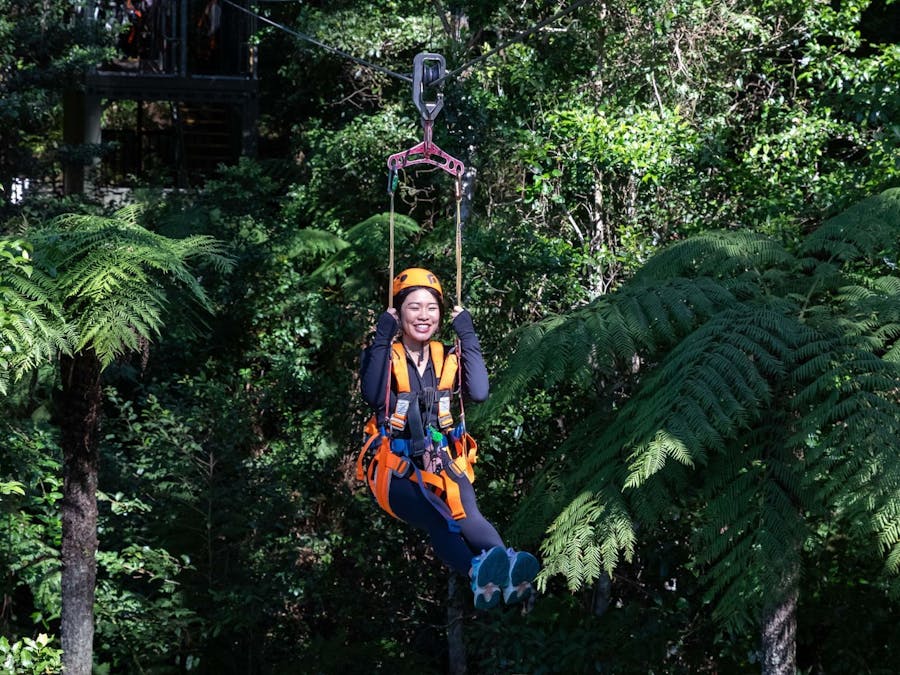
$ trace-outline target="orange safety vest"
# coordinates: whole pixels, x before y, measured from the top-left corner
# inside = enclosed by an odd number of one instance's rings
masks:
[[[364,430],[364,443],[357,459],[357,479],[366,482],[378,505],[393,517],[397,517],[389,505],[390,482],[394,478],[409,478],[428,490],[444,504],[452,520],[459,520],[466,516],[460,497],[458,485],[448,470],[458,477],[464,475],[473,483],[475,479],[473,466],[477,458],[477,444],[461,424],[454,428],[450,407],[451,396],[459,366],[457,353],[444,354],[444,345],[437,341],[430,341],[430,355],[438,381],[438,423],[441,431],[431,441],[446,446],[452,461],[437,473],[421,470],[414,466],[410,457],[402,451],[403,439],[394,439],[393,435],[398,433],[406,427],[409,405],[418,405],[417,395],[411,392],[405,352],[402,344],[397,342],[392,345],[390,370],[394,382],[397,401],[385,428],[380,428],[374,415],[369,420]]]

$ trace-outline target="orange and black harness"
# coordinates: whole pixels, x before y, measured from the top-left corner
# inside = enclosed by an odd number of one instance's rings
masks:
[[[459,530],[457,521],[466,517],[456,479],[465,475],[470,482],[475,480],[473,465],[476,460],[477,444],[465,431],[464,414],[456,427],[450,409],[454,386],[462,379],[458,354],[451,351],[446,354],[442,343],[431,340],[429,350],[438,384],[435,394],[438,413],[438,429],[423,427],[420,410],[420,392],[412,392],[404,348],[401,343],[395,341],[390,352],[389,375],[387,383],[385,414],[386,418],[380,427],[374,414],[364,429],[365,442],[357,458],[357,479],[366,482],[379,506],[393,517],[397,517],[389,505],[390,482],[395,478],[409,479],[417,483],[428,501],[445,517],[451,530]],[[426,471],[416,461],[426,452],[438,452],[444,459],[438,472]],[[395,385],[396,403],[393,411],[389,411],[391,379]],[[398,437],[407,427],[411,433],[409,438]]]

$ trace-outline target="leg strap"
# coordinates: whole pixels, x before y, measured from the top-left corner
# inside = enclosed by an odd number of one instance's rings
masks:
[[[357,479],[365,480],[374,498],[381,508],[393,517],[398,518],[390,506],[389,497],[391,480],[395,477],[406,478],[409,474],[411,463],[407,460],[395,454],[391,451],[389,438],[379,433],[369,438],[357,458]],[[368,467],[364,466],[368,457]]]
[[[357,458],[356,474],[358,480],[366,482],[374,498],[381,508],[393,517],[397,517],[390,507],[389,498],[391,480],[395,477],[408,478],[419,485],[423,495],[446,520],[451,531],[458,531],[459,527],[455,522],[466,517],[458,484],[452,475],[465,476],[472,482],[475,477],[472,465],[475,461],[477,445],[473,438],[464,432],[451,438],[455,456],[448,467],[437,473],[421,470],[407,458],[392,451],[390,438],[379,431],[368,437]]]

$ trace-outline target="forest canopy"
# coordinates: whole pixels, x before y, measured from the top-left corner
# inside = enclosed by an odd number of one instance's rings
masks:
[[[78,645],[95,672],[214,673],[450,672],[889,673],[899,655],[900,468],[895,451],[900,415],[900,3],[886,0],[656,0],[645,2],[346,0],[339,2],[93,2],[0,0],[0,406],[0,595],[0,664],[12,673],[56,673]],[[388,518],[355,479],[354,465],[368,411],[359,393],[359,357],[387,300],[392,230],[396,268],[426,266],[460,296],[477,326],[493,387],[487,404],[466,406],[469,430],[478,440],[478,506],[519,546],[540,553],[539,597],[526,611],[475,612],[466,580],[453,578],[416,531]],[[434,143],[469,169],[458,204],[454,177],[434,167],[404,167],[390,197],[387,158],[421,142],[426,131],[410,90],[414,58],[423,52],[444,57],[447,76],[426,93],[443,99],[431,129]],[[227,95],[213,88],[190,102],[161,98],[158,80],[183,66],[212,88],[234,72],[242,107],[222,114],[228,148],[198,138],[192,125]],[[85,608],[94,638],[78,642],[63,569],[85,551],[93,595]],[[145,83],[147,94],[96,95],[97,119],[71,117],[105,76]],[[96,522],[77,539],[69,517],[75,494]],[[184,53],[155,38],[178,24],[186,32]],[[461,224],[460,274],[454,257],[457,207]],[[79,133],[94,123],[98,139]]]

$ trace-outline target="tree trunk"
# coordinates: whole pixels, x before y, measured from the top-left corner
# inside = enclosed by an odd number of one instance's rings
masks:
[[[465,675],[467,669],[463,627],[464,627],[464,594],[460,592],[459,587],[463,577],[453,574],[449,576],[448,589],[448,605],[447,609],[448,675]]]
[[[799,592],[799,563],[795,562],[787,571],[779,588],[773,590],[771,603],[767,605],[763,613],[761,634],[762,646],[761,675],[796,675],[796,647],[797,611]]]
[[[84,93],[69,88],[63,95],[63,142],[70,146],[82,146],[85,142],[85,121],[86,117]],[[64,161],[63,172],[63,182],[64,194],[69,195],[80,194],[84,192],[84,183],[85,173],[83,164],[69,157]]]
[[[101,403],[100,364],[95,354],[90,351],[61,359],[62,392],[59,409],[64,478],[62,507],[61,582],[62,601],[61,624],[62,662],[64,675],[91,675],[93,660],[93,608],[96,576],[97,528],[97,508],[96,495],[98,468],[98,457],[95,440]]]

